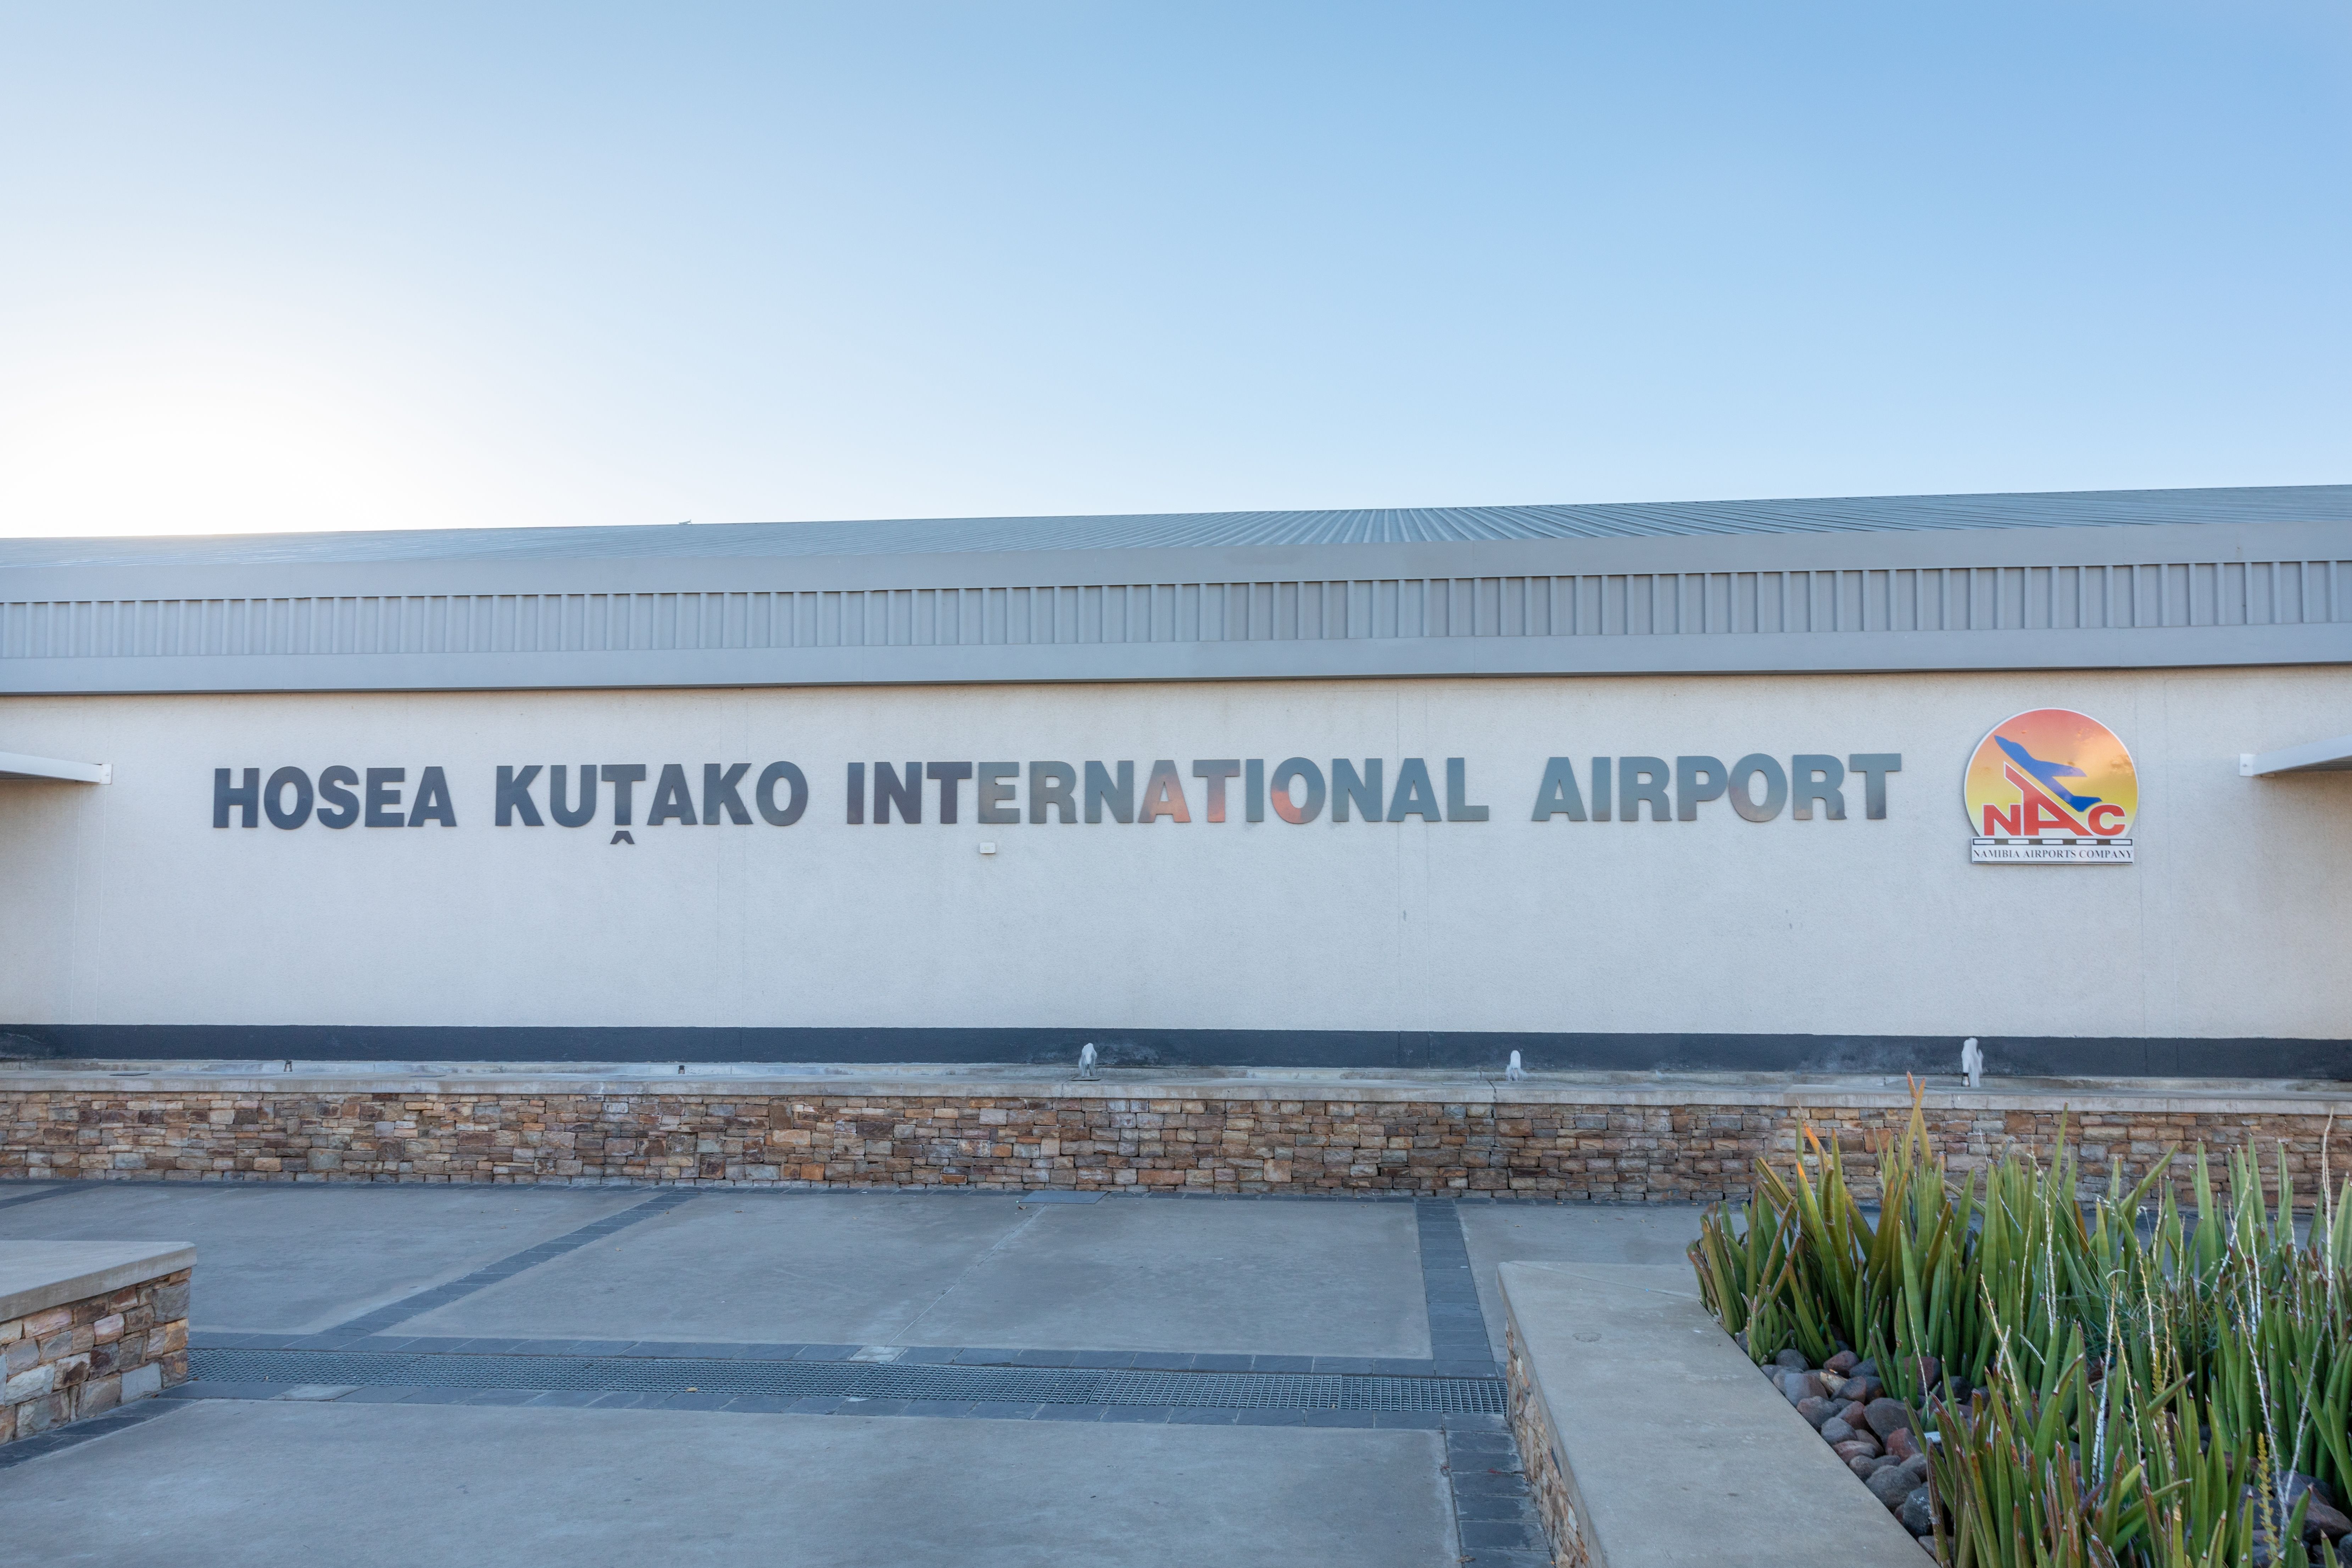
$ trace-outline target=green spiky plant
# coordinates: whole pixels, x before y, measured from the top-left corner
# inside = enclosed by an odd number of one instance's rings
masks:
[[[1707,1306],[1759,1363],[1792,1346],[1818,1364],[1843,1344],[1874,1358],[1891,1394],[1919,1411],[1927,1430],[1937,1554],[1955,1568],[2050,1568],[2075,1564],[2171,1568],[2254,1568],[2255,1563],[2300,1563],[2307,1500],[2291,1477],[2310,1474],[2345,1496],[2352,1478],[2352,1183],[2331,1194],[2324,1171],[2307,1241],[2296,1239],[2294,1184],[2282,1149],[2269,1195],[2251,1150],[2229,1157],[2227,1199],[2218,1195],[2201,1148],[2190,1166],[2194,1214],[2184,1214],[2164,1177],[2179,1153],[2173,1149],[2132,1187],[2112,1170],[2105,1192],[2084,1204],[2063,1129],[2049,1166],[2017,1152],[1955,1182],[1932,1144],[1916,1087],[1908,1126],[1877,1152],[1878,1212],[1874,1221],[1847,1180],[1843,1152],[1804,1130],[1808,1152],[1783,1171],[1764,1163],[1749,1201],[1710,1210],[1689,1252]]]

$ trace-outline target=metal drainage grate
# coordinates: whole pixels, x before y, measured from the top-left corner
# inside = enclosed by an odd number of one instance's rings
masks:
[[[677,1393],[691,1389],[718,1394],[1042,1404],[1502,1414],[1507,1408],[1501,1380],[1477,1378],[1136,1371],[646,1358],[281,1351],[223,1348],[191,1351],[192,1377],[215,1382]]]

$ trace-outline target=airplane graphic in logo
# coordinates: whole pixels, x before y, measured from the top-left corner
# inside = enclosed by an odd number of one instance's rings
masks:
[[[2081,811],[2100,804],[2100,797],[2077,795],[2068,793],[2056,781],[2062,777],[2084,778],[2088,776],[2084,770],[2069,764],[2043,761],[2035,757],[2023,746],[2007,737],[1995,734],[1992,739],[2006,754],[2074,810]]]

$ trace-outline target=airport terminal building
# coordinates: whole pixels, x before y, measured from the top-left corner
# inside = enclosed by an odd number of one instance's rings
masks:
[[[2108,1076],[2352,1079],[2352,486],[1748,502],[0,542],[0,1054],[25,1058],[1069,1064],[1091,1042],[1108,1067],[1497,1070],[1513,1049],[1538,1071],[1952,1071],[1962,1037],[1978,1037],[1995,1072]]]

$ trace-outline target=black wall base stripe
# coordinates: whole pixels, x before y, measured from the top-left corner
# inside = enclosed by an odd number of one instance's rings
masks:
[[[1108,1067],[1261,1067],[1499,1070],[1515,1049],[1531,1070],[1957,1072],[1960,1033],[1952,1036],[1064,1028],[534,1027],[0,1024],[0,1059],[299,1059],[311,1061],[938,1063],[1070,1066],[1087,1042]],[[2352,1039],[2004,1037],[1979,1035],[1990,1071],[2001,1076],[2352,1079]]]

